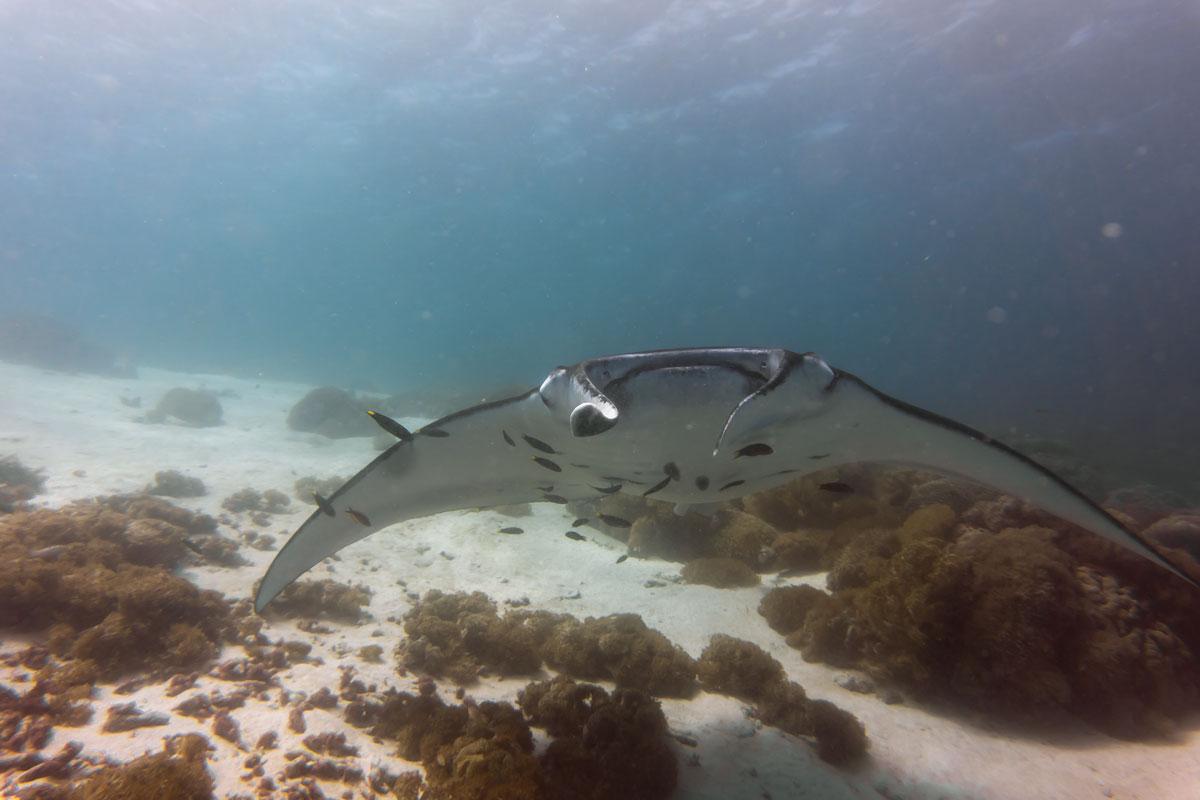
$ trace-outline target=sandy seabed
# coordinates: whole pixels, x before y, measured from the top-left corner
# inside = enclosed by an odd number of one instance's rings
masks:
[[[499,603],[528,600],[528,607],[588,617],[633,611],[696,658],[715,632],[753,641],[773,656],[812,698],[830,700],[856,715],[867,728],[871,756],[853,770],[838,769],[821,761],[807,742],[758,725],[736,699],[701,692],[695,699],[661,701],[672,731],[695,738],[696,748],[672,743],[680,762],[679,799],[790,798],[981,798],[1117,798],[1125,800],[1190,800],[1200,797],[1200,728],[1169,744],[1130,743],[1085,730],[1049,741],[1011,732],[980,717],[953,718],[907,704],[886,705],[875,694],[857,694],[835,684],[836,669],[806,662],[755,611],[764,592],[788,582],[766,574],[762,587],[722,590],[678,583],[679,564],[632,558],[618,565],[624,545],[587,528],[586,543],[562,537],[574,516],[560,506],[538,503],[519,523],[525,536],[495,536],[497,529],[515,521],[493,512],[453,512],[397,525],[342,551],[341,560],[320,565],[308,576],[371,586],[370,621],[354,625],[323,622],[333,633],[305,634],[293,622],[270,617],[263,631],[269,638],[309,641],[321,665],[300,663],[279,674],[285,689],[310,693],[337,684],[339,663],[352,663],[363,681],[414,692],[415,678],[398,676],[389,650],[405,635],[397,620],[412,607],[411,595],[432,589],[483,592]],[[299,476],[353,475],[375,455],[370,438],[334,440],[288,430],[287,411],[311,386],[145,369],[137,380],[68,375],[0,362],[0,455],[11,454],[46,474],[46,489],[33,503],[48,508],[99,495],[143,491],[159,470],[174,469],[205,481],[208,495],[175,503],[219,517],[223,499],[244,487],[288,493]],[[117,697],[111,685],[97,686],[93,719],[86,727],[57,729],[47,751],[77,740],[88,754],[124,761],[160,749],[165,735],[192,732],[210,735],[209,723],[171,712],[183,697],[170,698],[160,683]],[[347,725],[335,711],[308,710],[306,734],[288,732],[288,706],[251,699],[233,714],[248,744],[269,730],[280,734],[280,747],[263,754],[267,776],[282,770],[284,753],[300,748],[303,735],[337,731],[357,748],[364,773],[381,764],[396,772],[420,767],[394,757],[393,746]],[[120,399],[138,397],[147,408],[174,385],[220,391],[225,424],[210,429],[146,424]],[[236,568],[200,567],[183,571],[188,580],[236,600],[247,597],[274,554],[245,547],[240,552],[251,564]],[[243,778],[248,750],[209,735],[216,750],[208,761],[218,797],[254,791]],[[145,710],[171,713],[170,725],[107,735],[100,730],[108,706],[132,701]],[[467,690],[476,699],[512,700],[528,680],[485,679]],[[280,543],[307,517],[312,507],[293,501],[294,513],[274,515],[269,530]],[[355,655],[365,645],[383,645],[384,664],[368,664]],[[28,637],[5,633],[0,650],[8,653],[28,645]],[[229,685],[202,675],[195,688],[205,691]],[[323,785],[331,797],[341,796],[347,786],[331,782]],[[421,419],[401,418],[403,424],[419,428]],[[802,579],[821,588],[821,575]]]

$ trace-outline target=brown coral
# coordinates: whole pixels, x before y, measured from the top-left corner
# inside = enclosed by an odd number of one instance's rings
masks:
[[[154,499],[111,498],[103,502],[78,503],[59,510],[13,514],[0,518],[0,626],[33,629],[51,626],[49,645],[56,654],[90,660],[99,674],[108,679],[139,669],[171,669],[200,665],[212,657],[229,628],[228,604],[215,592],[203,591],[167,570],[182,560],[188,551],[178,544],[193,531],[209,531],[210,518],[195,515]]]
[[[787,641],[802,648],[806,658],[865,669],[879,679],[900,682],[919,696],[951,699],[1013,719],[1044,717],[1069,710],[1110,733],[1122,736],[1148,736],[1170,730],[1169,720],[1200,703],[1195,655],[1189,639],[1197,633],[1194,620],[1183,612],[1187,590],[1179,581],[1165,581],[1122,551],[1061,523],[1052,528],[1028,524],[991,533],[981,526],[1042,518],[1041,514],[1009,498],[976,503],[964,516],[973,527],[958,527],[958,539],[948,541],[953,509],[934,506],[919,510],[894,534],[854,540],[829,578],[833,596],[819,601]]]
[[[767,592],[759,603],[758,613],[764,617],[770,627],[777,632],[785,635],[800,628],[811,609],[827,595],[811,586],[800,585],[778,587]]]
[[[618,690],[610,696],[602,687],[577,683],[560,675],[552,681],[529,684],[521,693],[519,703],[533,725],[545,727],[554,739],[540,759],[549,798],[593,800],[615,797],[639,799],[664,798],[673,792],[677,779],[677,763],[667,743],[667,723],[657,702],[636,690]]]
[[[447,593],[432,589],[404,616],[404,624],[407,638],[396,648],[402,664],[411,669],[435,676],[444,675],[461,684],[472,683],[484,670],[504,675],[529,674],[540,668],[541,660],[534,631],[523,624],[520,616],[498,617],[496,604],[481,593]]]
[[[326,618],[347,622],[357,622],[369,616],[364,609],[370,602],[371,590],[365,587],[342,584],[330,579],[300,580],[288,585],[270,605],[274,611],[288,617]]]
[[[712,636],[709,644],[702,653],[697,665],[700,680],[705,689],[712,692],[730,695],[748,701],[758,700],[771,684],[785,680],[785,673],[781,664],[758,646],[746,641],[722,634]]]
[[[161,753],[144,756],[122,765],[106,767],[74,785],[67,795],[67,800],[162,800],[167,797],[173,800],[211,800],[213,796],[213,783],[205,764],[205,749],[185,748],[180,755],[173,755],[169,746]]]
[[[696,690],[694,660],[659,632],[647,627],[638,614],[617,614],[599,618],[588,618],[582,621],[570,618],[556,626],[541,650],[547,665],[573,677],[588,680],[613,680],[619,687],[634,688],[659,697],[690,697]]]
[[[816,737],[818,754],[824,760],[837,764],[847,763],[861,756],[867,750],[867,739],[862,725],[854,716],[826,701],[809,700],[800,684],[787,680],[782,665],[757,645],[722,634],[713,636],[698,662],[700,678],[706,690],[729,695],[754,704],[754,714],[765,723],[795,735],[807,735]]]
[[[26,507],[27,502],[43,490],[45,482],[45,478],[41,471],[26,467],[14,456],[0,457],[0,513],[11,513]]]

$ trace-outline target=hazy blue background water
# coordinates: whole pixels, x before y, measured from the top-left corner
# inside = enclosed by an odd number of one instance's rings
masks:
[[[146,365],[243,372],[386,389],[536,381],[550,366],[608,352],[689,345],[752,344],[815,350],[889,391],[979,424],[1107,429],[1145,454],[1183,451],[1196,438],[1200,332],[1200,12],[1196,3],[1165,0],[989,0],[464,2],[0,0],[0,310],[39,310],[70,320]]]

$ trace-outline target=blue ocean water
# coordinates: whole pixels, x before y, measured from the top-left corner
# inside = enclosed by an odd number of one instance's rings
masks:
[[[551,366],[605,353],[666,347],[738,344],[809,349],[907,399],[980,424],[1083,439],[1097,429],[1134,456],[1180,463],[1198,431],[1200,176],[1200,13],[1193,2],[804,1],[414,2],[54,2],[3,0],[0,4],[0,311],[49,313],[147,365],[256,374],[377,389],[535,383]]]

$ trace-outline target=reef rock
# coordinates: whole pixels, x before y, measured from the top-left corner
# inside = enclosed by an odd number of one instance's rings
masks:
[[[759,576],[751,568],[741,561],[733,558],[700,558],[687,562],[682,569],[682,576],[685,582],[705,585],[717,588],[728,588],[758,586],[760,582]]]
[[[432,589],[403,617],[407,637],[396,650],[404,667],[433,676],[447,676],[460,685],[472,683],[485,671],[503,675],[532,674],[541,667],[537,634],[517,616],[498,617],[496,604],[482,593],[445,593]]]
[[[555,627],[542,648],[543,656],[548,665],[573,677],[588,680],[612,680],[620,687],[633,688],[661,697],[690,697],[695,691],[695,662],[682,648],[673,644],[658,631],[648,628],[638,614],[617,614],[599,618],[587,618],[583,622],[570,617]]]
[[[146,415],[146,422],[162,422],[173,419],[185,425],[195,427],[214,427],[222,424],[223,409],[217,396],[212,392],[181,387],[176,387],[169,390],[159,401],[154,409]]]
[[[1167,734],[1174,720],[1200,705],[1200,669],[1190,642],[1200,640],[1200,627],[1184,609],[1195,602],[1195,592],[1184,584],[1145,572],[1089,534],[1028,524],[992,532],[987,525],[1037,517],[1011,497],[977,503],[963,516],[973,523],[952,528],[953,512],[946,506],[927,506],[912,515],[900,530],[854,540],[829,578],[831,596],[817,599],[787,643],[800,647],[806,659],[864,669],[879,681],[901,684],[916,696],[960,703],[1016,721],[1075,714],[1112,735],[1132,738]]]
[[[379,429],[366,413],[368,407],[351,393],[331,386],[322,386],[310,391],[292,407],[287,418],[287,426],[293,430],[319,434],[333,439],[374,436]]]
[[[0,513],[9,513],[25,507],[26,502],[44,490],[45,478],[41,471],[26,467],[14,456],[0,457]]]
[[[177,498],[192,498],[206,495],[207,490],[202,480],[198,478],[187,476],[176,470],[158,471],[155,476],[155,482],[147,490],[148,494]]]
[[[1184,551],[1200,567],[1200,514],[1174,514],[1158,520],[1142,531],[1143,536],[1161,547]]]

